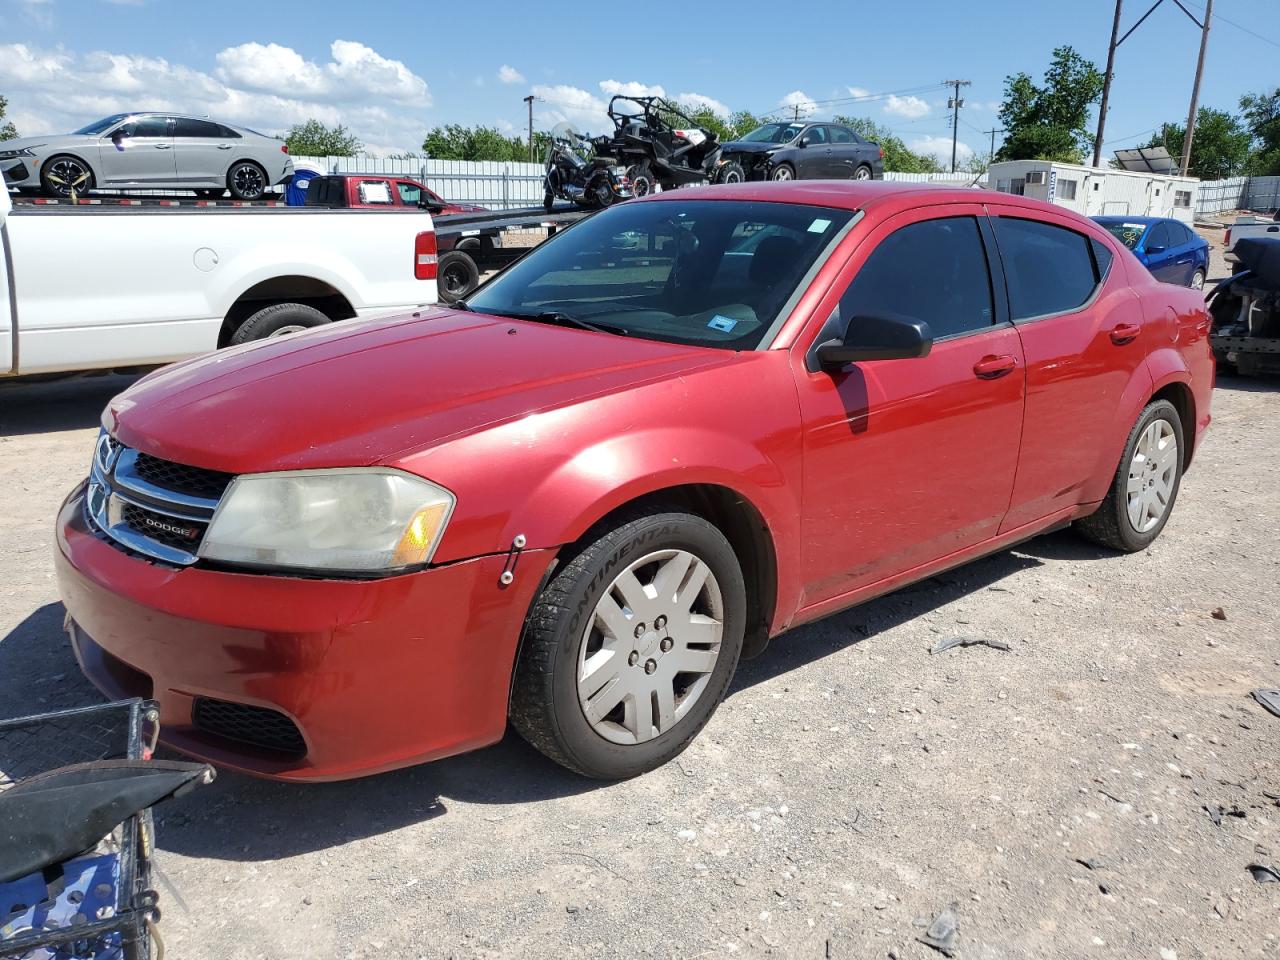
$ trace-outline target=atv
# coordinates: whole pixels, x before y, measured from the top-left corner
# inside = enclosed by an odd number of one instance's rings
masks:
[[[720,146],[716,134],[699,126],[672,102],[660,97],[638,97],[614,96],[609,102],[607,112],[615,127],[613,137],[599,148],[625,167],[635,197],[645,196],[659,186],[664,190],[713,180],[719,165]]]

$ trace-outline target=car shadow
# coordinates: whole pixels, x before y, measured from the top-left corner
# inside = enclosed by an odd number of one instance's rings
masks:
[[[108,401],[137,380],[137,375],[104,373],[41,381],[17,380],[0,382],[0,436],[17,436],[96,427],[99,423],[102,411]]]
[[[292,784],[257,779],[222,770],[214,783],[156,809],[160,848],[188,856],[231,861],[269,860],[327,849],[447,815],[451,802],[501,806],[576,795],[611,786],[579,777],[544,758],[511,730],[499,744],[464,755],[358,780],[319,784]],[[1084,559],[1105,556],[1086,547],[1068,547],[1057,534],[965,565],[778,637],[761,656],[742,663],[727,695],[730,699],[752,687],[822,659],[954,601],[976,594],[1019,572],[1043,565],[1042,555]],[[0,716],[18,716],[99,702],[102,698],[81,675],[62,632],[63,606],[53,602],[34,612],[0,641]]]

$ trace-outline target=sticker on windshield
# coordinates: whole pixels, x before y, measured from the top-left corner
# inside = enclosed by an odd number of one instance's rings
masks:
[[[727,333],[732,332],[738,323],[738,321],[721,315],[716,314],[708,323],[708,327]]]
[[[807,232],[820,233],[824,233],[831,224],[830,219],[815,219],[810,225]]]

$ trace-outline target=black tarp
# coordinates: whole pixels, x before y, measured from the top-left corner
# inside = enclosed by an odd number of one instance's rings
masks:
[[[1243,266],[1254,274],[1247,282],[1252,287],[1264,286],[1268,288],[1280,290],[1280,237],[1249,237],[1238,240],[1232,249]]]

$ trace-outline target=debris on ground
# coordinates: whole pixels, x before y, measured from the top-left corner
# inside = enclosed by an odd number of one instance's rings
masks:
[[[1247,817],[1247,813],[1237,807],[1232,807],[1228,808],[1218,804],[1212,805],[1206,804],[1202,807],[1208,814],[1215,826],[1221,826],[1224,817],[1234,817],[1243,819]]]
[[[954,636],[940,641],[930,650],[930,654],[938,654],[957,647],[968,647],[978,645],[984,645],[1000,651],[1008,652],[1012,649],[1008,644],[1002,641],[985,638]]]
[[[1222,607],[1219,607],[1214,609],[1211,613],[1211,618],[1221,621],[1227,621],[1227,615]]]
[[[958,936],[958,920],[954,912],[957,905],[953,903],[939,912],[929,924],[924,933],[917,937],[920,942],[938,951],[948,957],[954,956],[956,951],[956,940]]]
[[[1104,866],[1103,862],[1095,858],[1089,857],[1091,858],[1075,858],[1075,862],[1085,867],[1090,870],[1095,870],[1102,869]]]
[[[1258,864],[1250,864],[1246,867],[1252,875],[1254,880],[1259,883],[1280,882],[1280,870],[1273,866]]]
[[[1274,689],[1259,689],[1252,691],[1251,696],[1265,709],[1276,716],[1280,716],[1280,690]]]

